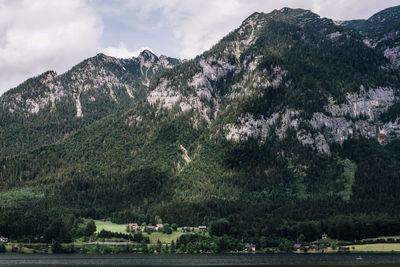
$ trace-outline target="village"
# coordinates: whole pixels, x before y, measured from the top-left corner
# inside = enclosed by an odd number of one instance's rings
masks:
[[[62,243],[53,240],[51,243],[43,242],[43,238],[24,240],[12,240],[0,235],[0,252],[25,253],[42,253],[46,254],[59,253],[102,253],[158,253],[177,254],[218,253],[224,252],[235,253],[316,253],[358,252],[365,250],[379,252],[400,251],[400,238],[391,237],[361,240],[356,242],[349,242],[332,239],[325,233],[321,235],[319,239],[312,242],[305,242],[301,235],[296,242],[285,240],[273,247],[267,247],[260,246],[260,242],[245,242],[216,232],[215,224],[211,223],[211,227],[205,225],[195,226],[179,226],[175,223],[157,223],[153,225],[144,223],[140,224],[134,222],[125,224],[118,224],[106,219],[95,220],[85,219],[82,225],[87,227],[92,224],[91,230],[80,236],[75,236],[72,242]]]
[[[133,232],[137,230],[149,232],[158,231],[160,231],[164,229],[164,224],[158,224],[154,225],[156,226],[143,224],[140,226],[136,223],[127,223],[126,228],[127,232]],[[180,227],[180,231],[184,232],[182,233],[194,231],[195,227],[183,226],[184,227]],[[198,225],[197,230],[201,232],[206,232],[207,230],[207,226],[199,226]],[[176,231],[178,228],[176,224],[171,224],[171,226],[168,224],[166,228],[169,229],[169,227],[170,227]],[[105,222],[104,218],[103,220],[100,220],[100,222]],[[169,232],[167,229],[167,233]]]

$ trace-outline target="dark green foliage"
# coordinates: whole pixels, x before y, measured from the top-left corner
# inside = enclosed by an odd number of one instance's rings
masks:
[[[98,233],[97,237],[100,238],[118,238],[122,239],[131,240],[139,243],[144,239],[140,236],[139,236],[135,238],[130,234],[126,234],[114,232],[107,231],[103,229],[103,230]],[[136,233],[135,236],[137,235]]]
[[[52,247],[53,254],[54,253],[63,253],[65,252],[63,246],[59,243],[60,242],[56,240],[53,244]]]
[[[400,117],[400,102],[396,102],[391,106],[389,108],[386,112],[382,113],[380,117],[380,120],[385,123],[389,122],[393,122],[398,118]]]
[[[172,234],[172,230],[173,230],[171,226],[168,224],[164,224],[162,229],[163,233],[168,234]]]
[[[214,221],[210,222],[210,224],[209,231],[211,235],[219,236],[228,235],[230,234],[230,227],[229,223],[227,219],[221,219]]]
[[[85,232],[85,236],[90,236],[96,232],[96,226],[93,220],[89,221],[86,225]]]
[[[170,249],[170,253],[173,254],[176,252],[176,248],[175,243],[173,240],[171,243]]]
[[[133,222],[155,224],[155,217],[178,224],[164,225],[163,231],[170,234],[178,225],[209,225],[211,237],[204,235],[183,235],[168,250],[184,252],[243,250],[243,242],[255,243],[258,247],[274,246],[283,251],[291,251],[295,240],[309,242],[320,238],[323,233],[335,238],[351,240],[380,235],[391,235],[400,230],[398,225],[400,200],[400,142],[395,140],[386,146],[380,146],[376,141],[357,138],[340,145],[331,145],[332,155],[323,154],[299,142],[296,131],[291,128],[279,137],[275,134],[280,125],[272,125],[269,136],[237,142],[226,139],[227,125],[236,123],[241,116],[248,113],[256,118],[266,118],[277,112],[293,109],[300,110],[298,117],[307,120],[316,112],[324,112],[323,107],[331,97],[339,104],[344,102],[347,93],[357,92],[361,87],[390,86],[396,87],[398,80],[394,71],[381,68],[388,62],[380,52],[364,45],[359,34],[303,10],[287,10],[283,12],[261,15],[267,22],[256,32],[257,38],[238,58],[229,51],[230,45],[240,34],[236,30],[202,56],[212,55],[242,68],[247,59],[258,55],[260,65],[250,74],[270,81],[276,78],[275,67],[288,71],[278,86],[254,86],[252,81],[247,82],[244,70],[229,70],[226,74],[210,82],[212,95],[217,101],[202,99],[201,105],[209,116],[205,118],[197,108],[183,112],[178,103],[170,109],[162,109],[148,103],[145,92],[138,93],[143,99],[131,104],[125,102],[120,109],[107,102],[107,98],[98,97],[101,105],[92,106],[89,95],[82,94],[82,100],[93,112],[91,120],[75,119],[71,116],[75,111],[66,104],[65,111],[40,124],[39,119],[47,118],[45,112],[26,124],[31,133],[17,134],[21,130],[20,117],[10,117],[10,122],[1,124],[5,137],[4,148],[20,139],[19,147],[24,145],[24,138],[30,137],[28,152],[13,154],[18,147],[11,147],[0,160],[0,201],[0,232],[12,237],[43,236],[46,242],[68,242],[84,230],[77,217],[108,218],[120,223]],[[154,80],[150,90],[167,79],[169,88],[188,98],[196,95],[195,89],[190,85],[195,75],[203,71],[201,56],[161,74],[162,79]],[[396,120],[399,108],[397,103],[381,116],[383,122]],[[251,94],[230,98],[234,85],[241,82]],[[42,130],[35,138],[33,130],[38,125],[48,129],[55,140],[41,140]],[[147,252],[148,239],[139,232],[134,234],[133,241],[141,243],[140,251]],[[338,30],[342,35],[333,41],[325,36]],[[165,252],[165,248],[159,244],[149,249]],[[108,238],[109,232],[101,232],[98,237]],[[135,65],[128,65],[129,72],[135,73]],[[117,72],[118,66],[110,64],[109,68]],[[94,233],[92,224],[86,235]],[[307,129],[313,134],[317,134],[316,129]],[[60,133],[70,135],[60,139]],[[51,124],[60,119],[59,124]]]
[[[217,247],[216,242],[214,239],[200,235],[192,234],[188,235],[183,235],[178,239],[176,243],[176,248],[180,251],[178,252],[189,253],[198,253],[201,251],[205,252],[210,251],[210,252],[214,251],[215,252]]]
[[[142,243],[146,244],[150,243],[149,238],[150,237],[145,237],[141,234],[143,233],[139,231],[140,232],[135,233],[133,237],[133,241],[137,242],[138,243]]]
[[[0,253],[2,253],[6,252],[6,248],[4,244],[2,244],[4,243],[0,244]]]
[[[154,82],[166,68],[158,65],[158,58],[149,68],[141,66],[139,60],[133,59],[115,59],[99,53],[97,56],[87,59],[75,66],[67,72],[58,76],[52,71],[46,72],[36,77],[29,79],[17,87],[6,92],[0,99],[0,156],[13,155],[62,140],[77,130],[86,126],[108,115],[128,108],[133,104],[144,98],[147,92],[147,82]],[[76,96],[79,96],[83,117],[77,117]],[[171,65],[180,64],[178,59],[166,58]],[[111,79],[108,83],[101,82],[101,79]],[[132,97],[128,94],[127,89],[131,90]],[[56,99],[50,102],[50,95]],[[50,81],[52,88],[45,84]]]
[[[235,251],[242,251],[244,248],[243,244],[238,240],[232,237],[225,235],[217,239],[217,245],[216,252],[222,253],[220,252]]]

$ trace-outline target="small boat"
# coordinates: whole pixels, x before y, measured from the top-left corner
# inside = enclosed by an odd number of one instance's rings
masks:
[[[359,256],[355,259],[358,261],[359,261],[363,260],[362,256]]]

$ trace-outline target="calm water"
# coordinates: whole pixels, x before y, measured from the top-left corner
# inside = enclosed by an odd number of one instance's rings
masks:
[[[360,255],[354,254],[303,254],[299,255],[295,254],[283,255],[270,254],[256,255],[241,254],[237,255],[233,254],[215,255],[144,255],[134,254],[100,255],[84,255],[74,254],[70,255],[66,254],[58,255],[43,255],[35,254],[31,255],[25,254],[0,254],[0,266],[105,266],[222,266],[220,265],[229,266],[245,267],[254,266],[315,266],[313,267],[322,266],[377,266],[382,267],[387,266],[400,267],[400,254],[362,254],[362,260],[355,259]]]

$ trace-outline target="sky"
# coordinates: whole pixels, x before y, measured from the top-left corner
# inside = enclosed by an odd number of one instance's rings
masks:
[[[115,57],[126,58],[136,56],[144,49],[149,49],[157,55],[164,55],[184,59],[190,59],[208,49],[225,35],[240,26],[241,22],[254,12],[268,12],[285,7],[309,9],[322,16],[336,20],[365,19],[379,11],[399,4],[399,0],[232,0],[35,0],[0,0],[0,94],[29,78],[40,74],[48,70],[53,70],[60,74],[66,71],[84,59],[102,53]]]

